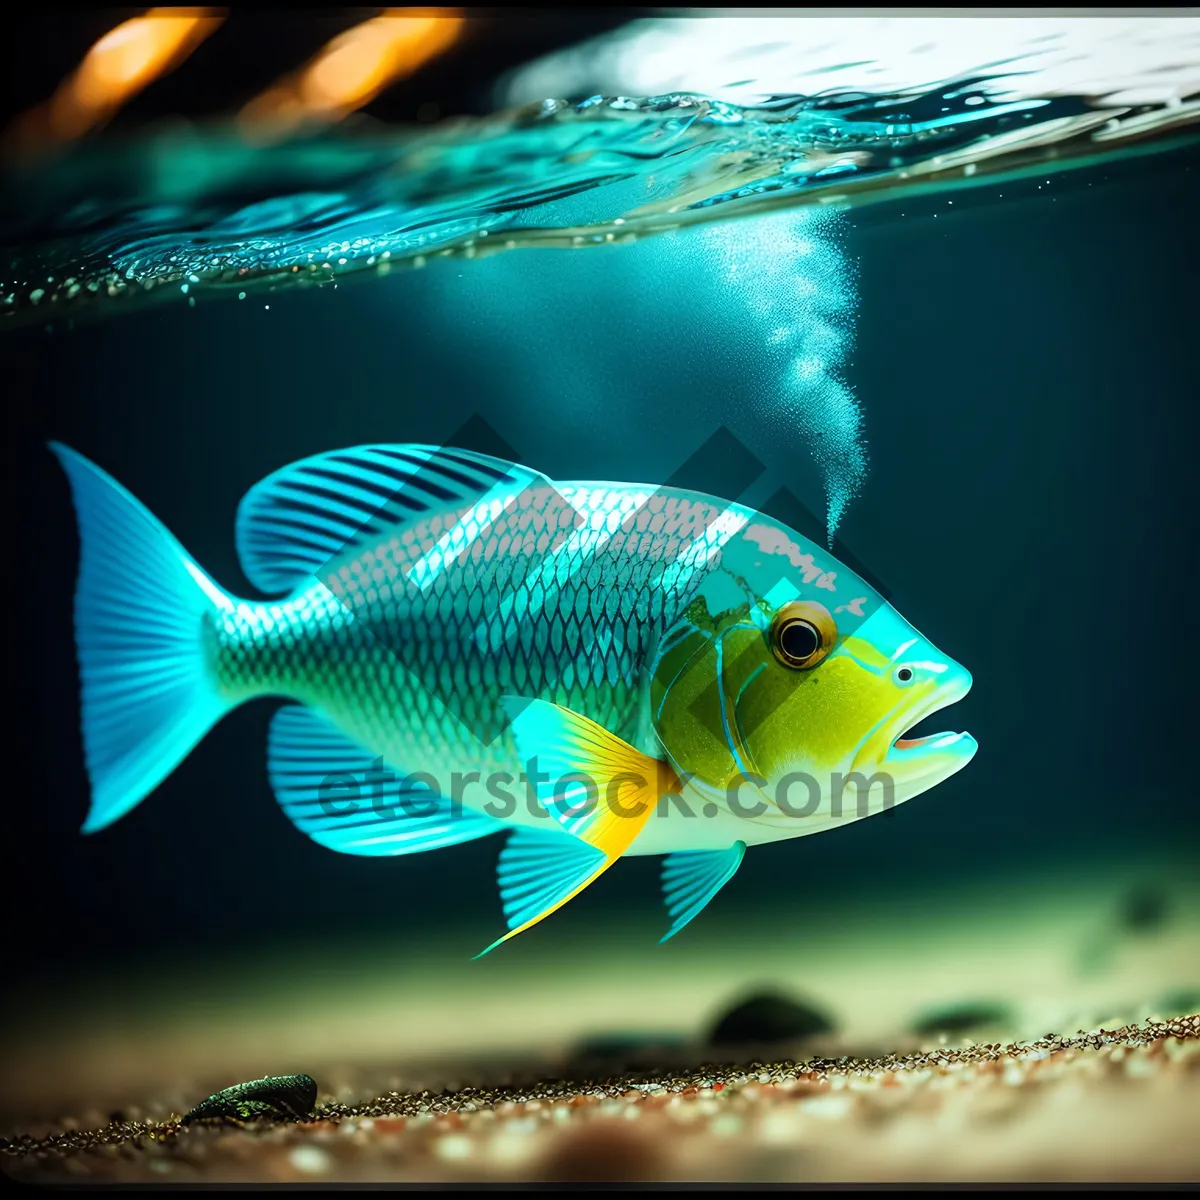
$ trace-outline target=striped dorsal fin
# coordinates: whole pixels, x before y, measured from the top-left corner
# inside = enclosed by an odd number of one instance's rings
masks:
[[[436,512],[463,508],[500,494],[515,495],[528,488],[548,484],[545,476],[507,461],[459,448],[408,444],[379,444],[332,451],[299,460],[267,476],[248,492],[238,508],[235,540],[242,568],[254,586],[271,595],[294,590],[342,552],[373,533],[403,525]]]

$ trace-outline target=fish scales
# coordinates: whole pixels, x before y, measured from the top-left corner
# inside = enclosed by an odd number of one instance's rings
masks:
[[[384,531],[333,558],[309,587],[287,601],[240,605],[211,619],[218,686],[230,702],[274,692],[321,710],[348,734],[402,770],[443,776],[450,769],[522,770],[517,749],[498,702],[506,694],[540,698],[571,709],[629,738],[636,737],[645,663],[658,639],[698,584],[697,537],[715,526],[725,507],[683,496],[565,484],[528,489],[515,509],[499,501],[435,514],[420,522]],[[433,546],[446,564],[420,587],[421,567]],[[563,519],[579,513],[578,531]],[[710,569],[720,551],[699,561]]]

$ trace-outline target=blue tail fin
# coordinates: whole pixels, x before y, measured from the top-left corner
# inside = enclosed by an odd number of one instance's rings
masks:
[[[80,531],[80,567],[75,599],[75,629],[82,685],[82,732],[87,768],[92,788],[91,806],[82,832],[97,832],[131,810],[171,772],[229,707],[218,694],[205,657],[202,618],[233,603],[199,568],[162,524],[128,491],[84,457],[57,442],[50,444],[69,477]]]

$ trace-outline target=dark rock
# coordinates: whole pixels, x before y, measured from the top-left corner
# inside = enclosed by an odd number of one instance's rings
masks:
[[[1148,933],[1161,927],[1166,921],[1170,912],[1170,902],[1167,893],[1161,888],[1152,885],[1132,890],[1123,897],[1119,909],[1119,923],[1126,931],[1137,933]]]
[[[302,1118],[312,1115],[317,1095],[317,1085],[309,1075],[300,1074],[254,1080],[231,1086],[208,1097],[183,1117],[181,1124],[210,1121],[239,1123],[266,1118]]]
[[[750,996],[726,1011],[715,1024],[708,1040],[709,1046],[745,1046],[792,1042],[833,1033],[835,1029],[832,1019],[822,1012],[798,1000],[773,992],[762,992]]]
[[[1012,1022],[1012,1012],[1003,1004],[977,1003],[948,1006],[928,1012],[917,1019],[912,1026],[912,1032],[924,1036],[943,1034],[952,1035],[969,1033],[974,1030],[1010,1027]]]
[[[582,1041],[568,1056],[572,1064],[587,1065],[596,1064],[633,1069],[652,1068],[674,1060],[687,1045],[686,1039],[679,1034],[631,1031],[596,1034]]]
[[[1161,997],[1156,1007],[1163,1015],[1168,1017],[1172,1016],[1191,1015],[1200,1013],[1200,989],[1181,989],[1169,993]]]

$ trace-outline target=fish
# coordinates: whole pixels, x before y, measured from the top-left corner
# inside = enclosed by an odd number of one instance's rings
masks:
[[[506,930],[482,955],[543,921],[625,856],[659,856],[668,940],[689,924],[736,874],[747,848],[837,828],[907,801],[963,769],[978,749],[968,732],[916,735],[912,727],[968,694],[971,672],[924,638],[868,581],[785,524],[751,507],[686,488],[610,482],[554,481],[532,468],[470,450],[409,443],[363,445],[314,455],[284,466],[250,488],[238,507],[234,532],[240,565],[261,599],[238,596],[219,585],[140,501],[84,455],[52,441],[71,491],[81,541],[74,607],[84,758],[91,789],[84,834],[110,827],[163,782],[220,719],[252,699],[282,700],[268,728],[267,773],[278,807],[296,830],[330,850],[363,857],[428,853],[504,833],[496,875]]]

